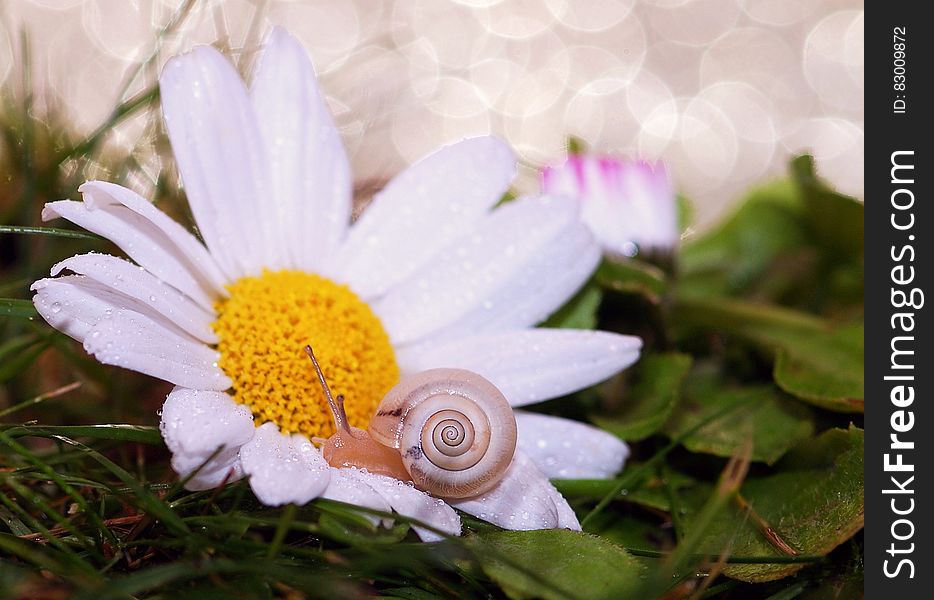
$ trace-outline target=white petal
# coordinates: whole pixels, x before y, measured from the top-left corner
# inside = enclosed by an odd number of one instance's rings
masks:
[[[582,531],[580,523],[576,514],[567,501],[555,487],[549,484],[546,489],[555,505],[558,519],[557,528],[569,529],[575,531]]]
[[[450,535],[460,535],[461,527],[460,519],[456,512],[442,500],[433,497],[416,489],[410,484],[386,476],[373,474],[353,469],[347,469],[348,474],[364,482],[380,495],[399,514],[425,523]],[[440,535],[423,527],[412,526],[422,540],[428,542],[444,539]]]
[[[221,391],[230,387],[231,381],[217,365],[219,354],[207,346],[171,330],[147,316],[128,309],[120,309],[104,315],[91,329],[84,339],[84,349],[102,363],[126,368],[162,379],[183,387]]]
[[[384,512],[391,512],[391,506],[385,499],[363,480],[351,474],[357,469],[331,468],[331,477],[327,488],[320,496],[324,498],[364,507]],[[363,515],[375,524],[382,520],[375,516],[365,514]]]
[[[189,203],[199,228],[212,254],[231,278],[259,274],[263,266],[273,268],[283,266],[282,245],[273,228],[273,211],[267,205],[275,199],[270,197],[268,167],[253,108],[244,85],[233,66],[214,48],[203,46],[167,62],[160,79],[161,102],[167,130]]]
[[[31,290],[36,291],[33,302],[38,312],[49,324],[79,341],[83,342],[91,330],[103,317],[112,313],[116,310],[128,310],[144,315],[162,327],[182,336],[191,343],[196,343],[184,331],[163,315],[157,312],[150,306],[115,289],[83,275],[72,275],[62,277],[40,280],[33,283]]]
[[[53,279],[45,279],[34,282],[30,289],[36,292],[33,302],[38,312],[51,326],[82,343],[94,325],[109,311],[125,307],[131,300],[101,285],[82,276],[65,276]]]
[[[303,47],[282,28],[275,27],[269,35],[250,92],[271,171],[270,201],[273,205],[271,215],[275,220],[282,239],[284,253],[292,267],[308,271],[318,271],[323,261],[343,238],[349,223],[352,203],[352,187],[349,164],[342,142],[316,80],[313,67]]]
[[[185,489],[197,491],[217,488],[223,484],[243,479],[244,474],[238,451],[234,450],[223,451],[206,462],[206,458],[194,457],[178,454],[172,456],[171,465],[180,478],[189,478],[185,483]]]
[[[176,387],[167,397],[161,411],[160,429],[166,444],[173,453],[193,457],[207,458],[220,447],[237,450],[253,437],[255,429],[251,412],[247,406],[236,402],[227,394],[223,392]]]
[[[217,337],[211,327],[215,315],[203,309],[174,287],[157,278],[141,267],[119,258],[103,254],[90,253],[71,257],[53,266],[51,273],[54,277],[66,269],[94,280],[120,293],[139,301],[164,317],[192,336],[208,344],[217,343]]]
[[[542,472],[549,478],[556,479],[560,478],[567,479],[577,478],[600,479],[613,477],[621,470],[629,453],[629,447],[614,435],[592,426],[562,418],[520,411],[515,411],[518,429],[518,439],[517,448],[530,457]]]
[[[82,195],[85,205],[91,210],[100,209],[122,205],[146,220],[166,237],[173,253],[188,269],[203,289],[213,296],[227,296],[225,286],[229,281],[213,258],[204,246],[194,235],[153,205],[152,203],[131,190],[115,184],[101,181],[87,181],[78,188]],[[172,280],[164,279],[168,282],[178,287]]]
[[[302,435],[282,435],[274,423],[266,423],[257,428],[252,439],[241,448],[240,457],[244,470],[250,477],[250,485],[259,500],[265,505],[276,506],[291,503],[302,505],[319,495],[327,488],[330,476],[330,468],[318,450]]]
[[[510,530],[531,530],[559,528],[570,522],[567,511],[563,506],[559,509],[556,499],[561,497],[533,462],[521,452],[517,451],[512,463],[503,478],[497,486],[479,497],[451,502],[454,507],[491,523]]]
[[[575,294],[589,277],[599,262],[601,252],[584,224],[575,224],[560,235],[560,239],[555,243],[549,244],[527,262],[519,272],[472,311],[465,315],[454,324],[432,335],[431,338],[450,339],[472,335],[477,333],[516,330],[532,326],[544,320]]]
[[[487,378],[501,390],[513,406],[521,406],[568,394],[604,380],[632,364],[638,359],[641,343],[640,338],[601,331],[587,331],[567,329],[531,329],[519,331],[476,335],[445,343],[423,344],[397,349],[396,358],[403,372],[410,373],[441,367],[462,368],[476,372]]]
[[[196,277],[185,254],[160,230],[150,221],[122,205],[113,205],[91,208],[87,203],[74,201],[58,201],[47,203],[42,213],[43,221],[61,217],[110,240],[124,251],[131,258],[158,278],[172,285],[187,295],[205,309],[210,310],[217,295],[212,289],[209,293]]]
[[[518,200],[508,204],[475,223],[471,231],[441,251],[424,267],[396,286],[382,299],[372,306],[381,319],[394,344],[410,343],[452,324],[493,298],[515,278],[519,277],[528,264],[550,244],[561,243],[560,234],[567,231],[576,217],[577,205],[571,200],[542,197]]]
[[[500,199],[515,175],[515,156],[503,142],[490,136],[465,140],[443,148],[413,165],[392,180],[376,197],[353,227],[332,268],[334,275],[349,283],[356,293],[365,298],[377,297],[424,265],[437,251],[459,237]]]

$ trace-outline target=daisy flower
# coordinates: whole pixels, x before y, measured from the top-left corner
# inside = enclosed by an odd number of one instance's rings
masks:
[[[310,440],[334,433],[328,405],[302,348],[313,342],[330,387],[346,397],[347,420],[363,429],[383,396],[403,375],[439,366],[472,370],[495,384],[515,407],[561,396],[608,378],[638,359],[640,339],[604,332],[534,328],[587,281],[600,255],[572,200],[549,197],[521,199],[493,210],[515,174],[514,154],[495,138],[475,138],[447,146],[408,168],[388,184],[356,222],[350,223],[352,187],[348,160],[304,49],[285,30],[273,29],[249,90],[219,51],[203,46],[168,62],[159,81],[164,119],[191,210],[204,243],[132,190],[95,180],[81,185],[82,200],[47,203],[42,219],[64,218],[115,243],[130,259],[94,253],[69,257],[33,286],[35,307],[49,324],[79,341],[100,362],[133,370],[176,384],[161,410],[161,429],[175,469],[191,489],[207,489],[246,475],[257,498],[266,505],[301,504],[320,496],[411,516],[450,534],[460,533],[459,516],[449,505],[397,480],[358,469],[330,467]],[[483,496],[452,503],[460,509],[509,529],[579,527],[571,509],[548,481],[549,477],[608,477],[620,469],[629,449],[613,436],[581,423],[518,411],[518,451],[501,484]],[[416,527],[425,540],[436,534]]]
[[[664,165],[659,162],[653,163],[590,155],[571,155],[562,166],[544,168],[542,172],[542,189],[545,194],[562,194],[580,199],[581,205],[581,218],[591,229],[600,244],[608,255],[618,257],[632,257],[641,252],[669,252],[679,240],[676,197]]]

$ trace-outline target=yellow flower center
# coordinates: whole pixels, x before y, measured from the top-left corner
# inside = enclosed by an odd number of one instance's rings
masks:
[[[230,297],[214,305],[219,318],[212,325],[219,338],[220,367],[233,381],[232,394],[235,400],[250,407],[258,425],[272,421],[285,433],[300,433],[310,436],[329,437],[334,431],[331,414],[313,368],[303,349],[306,344],[312,345],[324,374],[334,395],[343,394],[350,425],[365,428],[383,396],[399,379],[399,371],[388,335],[372,310],[347,287],[319,276],[297,271],[284,270],[275,272],[265,271],[261,276],[241,278],[228,286]]]

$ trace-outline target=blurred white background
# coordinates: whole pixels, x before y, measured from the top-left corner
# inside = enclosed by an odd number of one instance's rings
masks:
[[[78,131],[94,130],[118,102],[129,72],[155,52],[156,60],[133,81],[124,97],[153,84],[163,63],[172,55],[200,43],[215,43],[233,52],[247,69],[268,23],[283,24],[308,47],[347,144],[358,182],[378,182],[442,144],[469,135],[493,133],[511,142],[524,166],[517,186],[523,193],[538,190],[537,167],[562,160],[567,135],[579,136],[592,150],[666,160],[680,190],[695,202],[701,227],[719,217],[750,183],[784,172],[787,157],[805,150],[815,154],[821,174],[845,192],[863,196],[863,2],[850,0],[365,0],[300,1],[265,0],[196,0],[175,31],[159,36],[184,3],[180,0],[3,0],[0,7],[0,82],[21,76],[21,34],[29,35],[33,84],[64,107]],[[147,155],[146,116],[123,125],[108,138],[112,147]]]

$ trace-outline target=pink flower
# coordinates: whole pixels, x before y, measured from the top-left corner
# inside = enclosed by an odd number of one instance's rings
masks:
[[[580,199],[582,219],[589,227],[607,255],[622,257],[635,257],[639,252],[667,251],[674,247],[679,237],[675,193],[663,164],[591,155],[571,155],[563,165],[542,170],[543,191],[547,194],[571,196]]]

